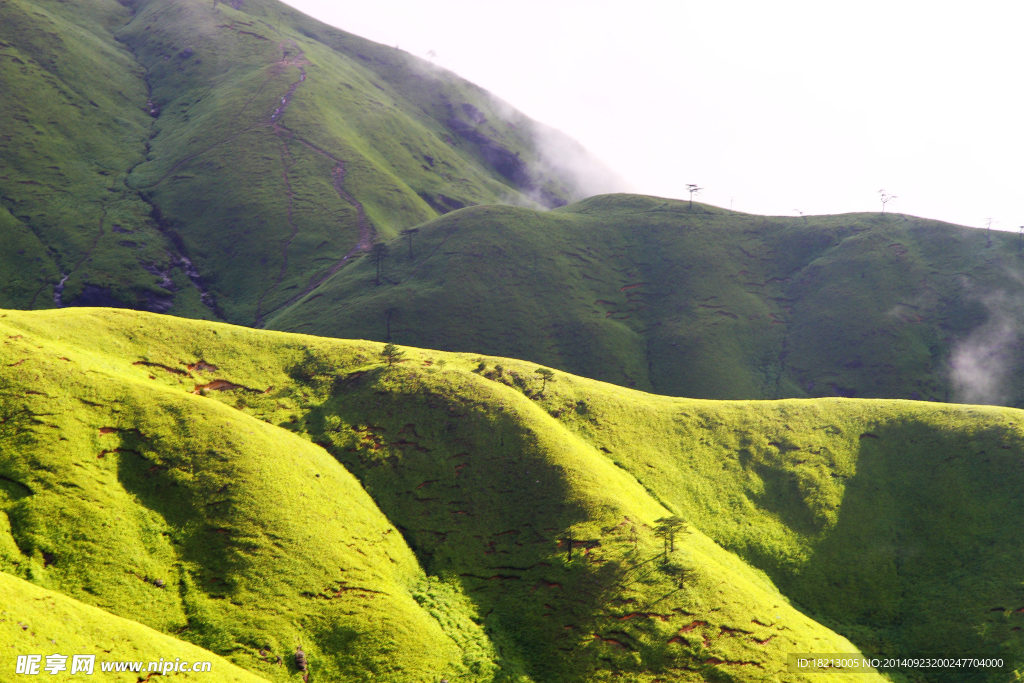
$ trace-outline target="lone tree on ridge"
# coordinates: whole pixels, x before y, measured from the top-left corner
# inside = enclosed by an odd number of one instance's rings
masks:
[[[693,195],[701,193],[700,192],[704,189],[695,184],[687,184],[686,188],[689,193],[689,209],[692,210]]]
[[[882,206],[882,213],[885,213],[886,204],[897,197],[894,195],[887,195],[884,190],[879,190],[880,199]]]
[[[540,394],[544,395],[546,388],[546,384],[550,382],[555,382],[554,372],[552,370],[545,368],[539,368],[535,370],[535,374],[539,375],[542,380],[542,389]]]
[[[419,228],[406,228],[401,231],[401,235],[408,237],[409,255],[410,260],[413,260],[413,236],[419,232]]]
[[[401,362],[405,354],[398,346],[393,343],[389,342],[382,349],[380,353],[381,358],[386,362],[390,369],[394,363]]]
[[[388,253],[388,249],[386,244],[382,242],[378,242],[373,245],[373,253],[375,258],[376,270],[376,278],[375,282],[378,287],[381,283],[381,276],[383,267],[383,263]]]

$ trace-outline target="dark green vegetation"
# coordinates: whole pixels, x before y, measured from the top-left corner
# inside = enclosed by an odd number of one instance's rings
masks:
[[[1015,409],[836,398],[766,402],[723,402],[655,396],[558,372],[545,382],[535,363],[407,348],[388,365],[379,343],[319,339],[125,311],[0,312],[0,563],[4,572],[198,645],[272,681],[299,677],[293,654],[300,644],[310,661],[310,680],[455,681],[782,681],[811,680],[785,671],[787,652],[854,652],[838,631],[866,651],[909,654],[986,653],[1020,662],[1024,621],[1024,414]],[[889,680],[1007,681],[1007,671],[983,677],[932,671]]]
[[[422,60],[323,25],[273,0],[221,3],[196,0],[9,0],[0,5],[0,121],[0,307],[33,308],[74,305],[119,306],[254,324],[337,269],[348,255],[440,214],[470,204],[507,202],[554,206],[585,195],[572,175],[543,157],[542,144],[550,139],[572,149],[572,141],[541,127],[482,90]]]
[[[740,214],[698,204],[631,195],[605,195],[545,213],[521,208],[485,206],[466,208],[420,226],[411,255],[399,237],[391,243],[381,284],[376,286],[375,264],[367,258],[336,274],[315,292],[266,322],[275,329],[522,358],[600,380],[669,395],[720,399],[852,396],[1024,405],[1024,367],[1019,362],[1019,309],[1024,293],[1016,235],[996,234],[989,249],[982,231],[894,214],[855,214],[791,219]]]

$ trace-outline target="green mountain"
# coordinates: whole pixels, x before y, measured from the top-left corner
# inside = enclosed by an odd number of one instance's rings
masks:
[[[528,119],[476,86],[406,53],[333,29],[272,0],[204,3],[197,0],[102,1],[10,0],[0,7],[0,79],[15,96],[0,100],[0,238],[0,307],[23,309],[81,306],[128,307],[248,326],[521,358],[592,378],[661,394],[720,399],[760,399],[834,396],[896,398],[1024,406],[1024,364],[1020,363],[1021,251],[1016,238],[901,215],[863,214],[798,218],[752,216],[702,205],[630,195],[583,196],[617,188],[614,177],[567,137]]]
[[[352,253],[442,213],[471,204],[512,202],[532,206],[556,206],[591,193],[569,166],[600,167],[573,140],[533,122],[479,88],[423,60],[328,27],[274,0],[222,3],[193,0],[83,1],[77,0],[11,0],[0,5],[0,78],[6,95],[0,102],[0,229],[5,247],[0,255],[0,306],[25,308],[84,305],[127,307],[253,325],[338,269]]]
[[[378,340],[455,351],[469,351],[522,358],[600,380],[669,395],[719,399],[845,396],[1024,405],[1024,365],[1019,363],[1019,305],[1024,292],[1019,274],[1022,260],[1016,235],[994,234],[989,247],[982,231],[902,215],[860,214],[796,218],[754,216],[686,202],[631,195],[605,195],[547,212],[511,207],[482,206],[462,209],[420,226],[415,236],[393,238],[378,277],[378,258],[373,254],[334,275],[314,292],[266,320],[269,328],[320,335]]]
[[[788,656],[798,652],[997,657],[1008,666],[989,672],[932,669],[830,674],[840,681],[1008,681],[1024,673],[1023,413],[947,402],[1024,405],[1019,348],[1020,244],[1015,238],[894,214],[768,218],[651,197],[611,194],[617,181],[571,141],[429,62],[323,25],[273,0],[94,0],[5,0],[0,12],[0,284],[0,352],[0,680],[11,680],[18,654],[93,654],[112,661],[211,660],[217,680],[571,683],[578,681],[807,681],[815,675],[789,670]]]
[[[295,651],[304,649],[309,680],[460,681],[797,681],[818,679],[786,669],[790,653],[977,654],[1000,657],[1023,673],[1024,413],[1010,408],[939,405],[911,401],[843,399],[725,402],[657,396],[558,372],[545,379],[534,363],[405,347],[387,363],[380,343],[316,338],[129,311],[73,309],[0,313],[0,570],[36,586],[5,578],[1,588],[18,596],[0,619],[45,619],[28,608],[40,588],[61,594],[60,608],[93,624],[102,618],[95,608],[142,625],[106,618],[124,633],[147,627],[207,650],[269,681],[298,679]],[[1006,669],[988,673],[936,670],[881,674],[832,674],[836,680],[1006,681]],[[44,633],[69,647],[82,633],[51,618]]]

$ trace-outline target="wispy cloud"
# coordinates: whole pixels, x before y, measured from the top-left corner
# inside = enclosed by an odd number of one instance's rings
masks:
[[[979,297],[989,314],[988,320],[971,332],[969,336],[954,345],[950,358],[950,366],[954,400],[959,403],[1005,405],[1011,397],[1010,380],[1019,362],[1019,342],[1024,331],[1024,296],[1008,294],[1004,291],[996,291]]]
[[[574,185],[571,190],[576,197],[581,198],[598,194],[636,191],[628,182],[612,170],[574,139],[560,131],[540,123],[535,123],[533,131],[537,146],[541,165],[554,176],[564,178]]]

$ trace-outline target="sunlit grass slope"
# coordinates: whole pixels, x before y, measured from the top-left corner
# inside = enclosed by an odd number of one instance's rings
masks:
[[[160,661],[211,662],[209,672],[177,673],[182,681],[216,681],[247,683],[267,682],[263,678],[246,671],[208,651],[156,631],[131,620],[118,617],[97,608],[7,574],[0,571],[0,681],[27,680],[15,673],[17,655],[35,654],[44,656],[40,664],[41,675],[50,680],[81,680],[86,674],[71,675],[73,654],[96,655],[93,676],[102,680],[135,683],[141,676],[136,673],[100,672],[100,662],[143,662],[143,673],[150,662]],[[66,671],[58,674],[50,674],[42,669],[47,663],[45,657],[54,653],[66,655]]]
[[[514,207],[469,207],[423,225],[415,236],[393,239],[378,282],[376,257],[369,257],[341,271],[304,299],[266,322],[271,328],[347,338],[365,338],[456,351],[472,351],[527,359],[600,380],[670,395],[722,399],[845,396],[1023,404],[1024,375],[1013,351],[1000,336],[1010,310],[1024,293],[1018,274],[1022,261],[1015,235],[995,234],[988,248],[985,232],[901,215],[863,214],[799,218],[753,216],[689,203],[632,195],[605,195],[545,213]],[[975,395],[951,381],[952,350],[961,342],[975,343],[986,364],[999,364],[988,396]]]
[[[426,61],[328,27],[274,0],[223,3],[189,0],[80,1],[13,0],[0,6],[0,74],[6,87],[0,113],[5,123],[0,142],[0,238],[11,247],[0,254],[0,306],[27,308],[63,305],[113,305],[254,324],[341,264],[345,255],[447,211],[471,204],[511,202],[555,206],[585,195],[570,173],[543,159],[540,135],[573,147],[566,137],[544,129],[479,88]]]
[[[213,651],[269,678],[282,679],[295,670],[294,653],[301,644],[320,677],[380,678],[389,681],[399,674],[421,680],[432,672],[464,669],[462,651],[437,621],[412,598],[425,579],[408,547],[356,480],[320,448],[283,430],[203,397],[153,384],[146,376],[153,369],[121,360],[132,345],[150,336],[128,329],[105,352],[97,334],[85,348],[62,342],[44,342],[40,349],[34,336],[5,335],[0,489],[3,497],[5,537],[0,557],[4,570]]]
[[[709,480],[705,497],[687,507],[658,498],[619,461],[614,434],[643,434],[633,408],[728,411],[730,404],[660,398],[559,374],[544,390],[527,363],[413,349],[391,369],[380,362],[380,343],[320,339],[125,311],[0,312],[0,476],[5,524],[0,536],[3,570],[198,645],[271,680],[298,676],[292,654],[300,643],[310,659],[311,680],[525,681],[662,680],[796,681],[810,678],[786,672],[788,652],[854,652],[855,646],[789,603],[763,571],[713,541],[717,528],[695,512],[720,501]],[[667,554],[653,528],[675,508],[692,518]],[[787,552],[793,533],[784,519],[771,526],[779,552]],[[651,455],[653,471],[673,463],[668,449]],[[771,516],[755,506],[744,512],[752,523]],[[1014,576],[984,576],[995,584],[1013,583]]]

